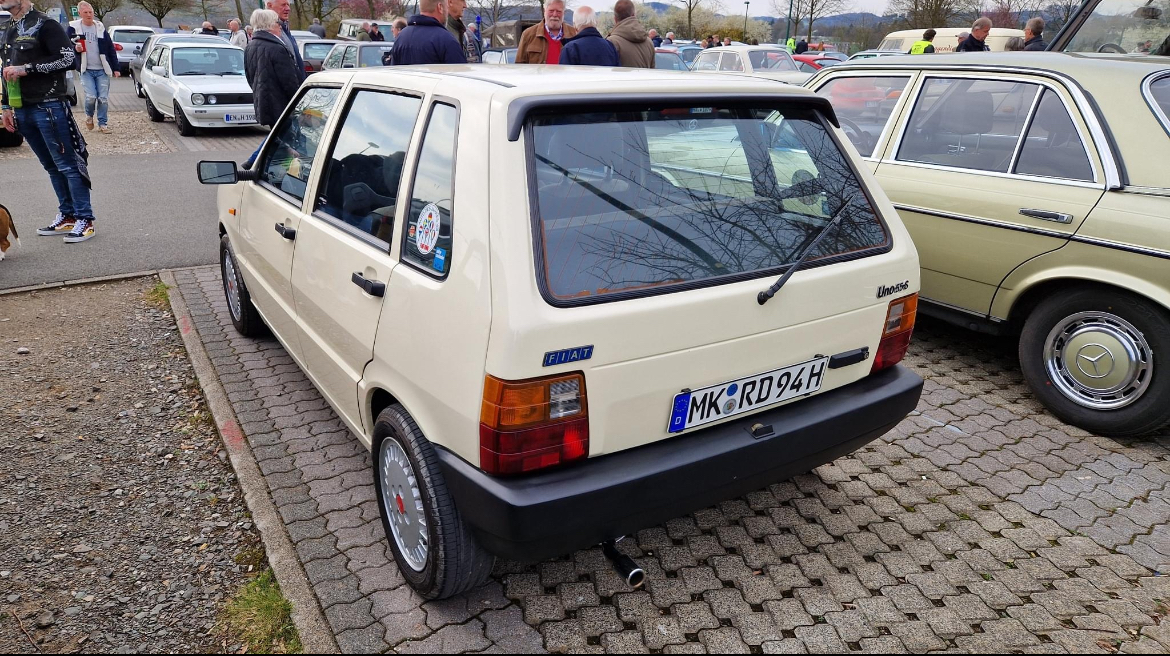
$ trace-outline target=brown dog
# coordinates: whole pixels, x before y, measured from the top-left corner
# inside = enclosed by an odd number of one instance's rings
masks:
[[[10,213],[6,207],[0,204],[0,262],[4,259],[5,253],[8,251],[12,244],[9,239],[9,234],[15,241],[18,246],[20,242],[18,233],[14,222]]]

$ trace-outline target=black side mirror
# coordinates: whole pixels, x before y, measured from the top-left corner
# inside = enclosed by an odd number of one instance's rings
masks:
[[[213,185],[224,184],[235,184],[240,180],[241,176],[236,163],[232,161],[200,161],[197,166],[199,181],[203,184],[209,184]]]

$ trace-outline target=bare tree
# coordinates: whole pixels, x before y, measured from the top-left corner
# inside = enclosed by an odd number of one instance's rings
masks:
[[[177,10],[189,10],[194,8],[193,0],[130,0],[130,3],[142,9],[155,18],[160,28],[162,27],[164,18],[171,13]]]
[[[98,20],[104,20],[105,16],[119,8],[122,4],[122,0],[88,0],[93,8],[95,16]]]
[[[824,17],[847,12],[851,6],[850,0],[793,0],[791,16],[788,16],[788,8],[783,0],[772,0],[772,7],[777,14],[786,16],[793,21],[794,25],[799,26],[803,21],[807,21],[807,38],[811,40],[815,21]]]
[[[692,39],[696,38],[694,30],[694,16],[696,11],[704,8],[707,4],[707,0],[675,0],[682,5],[682,9],[686,13],[687,21],[687,26],[686,33],[688,38]]]
[[[981,14],[981,0],[890,0],[887,12],[901,16],[903,26],[909,29],[943,27],[956,23],[963,23],[968,16]]]
[[[1081,3],[1077,0],[1058,0],[1055,2],[1050,2],[1043,7],[1043,11],[1050,17],[1048,22],[1050,26],[1046,30],[1054,33],[1066,24],[1076,12]]]
[[[209,21],[211,16],[222,11],[225,7],[223,0],[194,0],[194,5],[198,8],[198,12],[202,15],[204,21]]]

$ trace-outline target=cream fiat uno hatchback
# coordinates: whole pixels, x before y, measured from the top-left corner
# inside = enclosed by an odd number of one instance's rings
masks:
[[[200,180],[218,185],[223,281],[235,326],[248,336],[269,327],[372,454],[373,473],[389,543],[405,579],[424,597],[444,597],[469,589],[487,578],[494,555],[533,561],[603,542],[808,470],[856,449],[891,429],[916,406],[923,382],[897,363],[905,354],[915,317],[920,268],[915,249],[892,207],[845,138],[827,101],[800,88],[669,72],[579,68],[457,66],[328,72],[313,75],[268,138],[253,170],[238,171],[232,162],[201,162]]]

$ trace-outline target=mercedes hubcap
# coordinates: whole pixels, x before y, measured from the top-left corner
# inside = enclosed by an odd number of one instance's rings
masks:
[[[421,496],[412,465],[403,449],[395,439],[387,438],[382,442],[379,454],[379,472],[381,483],[382,510],[386,515],[398,551],[412,570],[420,573],[425,568],[429,552],[428,528]]]
[[[232,316],[237,321],[241,320],[241,304],[238,286],[238,280],[234,266],[234,262],[229,252],[225,250],[223,256],[224,271],[223,272],[225,293]]]
[[[1108,312],[1094,311],[1079,313],[1066,318],[1049,332],[1044,349],[1047,372],[1054,385],[1063,395],[1079,405],[1096,410],[1111,410],[1128,406],[1140,398],[1149,388],[1153,371],[1153,353],[1143,334],[1127,321]]]

